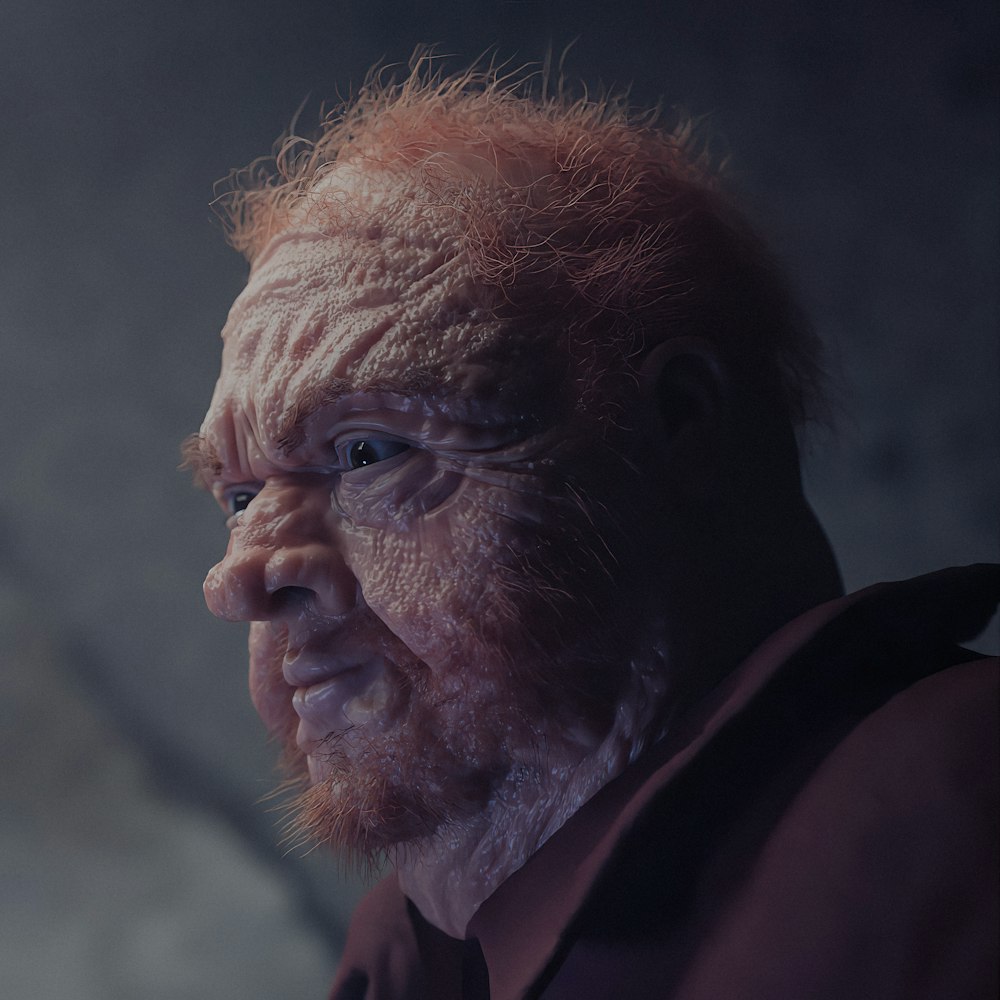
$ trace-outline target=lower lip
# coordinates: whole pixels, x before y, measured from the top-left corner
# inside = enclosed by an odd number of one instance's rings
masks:
[[[364,692],[371,680],[362,664],[342,671],[333,677],[316,684],[296,689],[292,699],[292,706],[301,721],[298,732],[298,741],[301,746],[326,739],[333,733],[351,728],[353,724],[344,711],[349,703]]]
[[[344,695],[350,695],[351,691],[357,684],[360,672],[360,666],[343,671],[332,677],[318,683],[296,689],[291,702],[297,714],[306,721],[319,716],[324,716],[336,705],[342,702]]]

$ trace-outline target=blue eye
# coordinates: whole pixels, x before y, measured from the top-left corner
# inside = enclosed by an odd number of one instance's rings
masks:
[[[346,450],[346,462],[348,469],[353,470],[387,460],[409,449],[410,445],[399,441],[379,439],[361,439],[349,443]]]
[[[249,490],[237,490],[230,494],[228,500],[229,516],[233,516],[247,509],[247,508],[257,494]]]

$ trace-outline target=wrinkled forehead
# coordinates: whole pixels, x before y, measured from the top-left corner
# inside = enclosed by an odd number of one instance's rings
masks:
[[[461,237],[447,211],[429,204],[391,178],[374,179],[352,172],[341,177],[330,174],[319,193],[326,200],[303,206],[287,228],[271,239],[257,257],[246,288],[234,304],[224,331],[223,368],[207,423],[219,409],[252,411],[260,431],[269,437],[290,420],[303,399],[341,379],[346,387],[361,390],[416,384],[439,386],[442,392],[488,395],[499,380],[517,378],[518,334],[496,319],[484,306],[461,248]],[[475,364],[473,358],[492,356],[490,365]]]

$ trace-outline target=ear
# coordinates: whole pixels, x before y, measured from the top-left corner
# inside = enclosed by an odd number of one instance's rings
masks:
[[[655,347],[644,359],[639,374],[641,391],[646,398],[657,421],[663,442],[669,444],[690,430],[705,429],[720,422],[729,404],[730,380],[715,346],[700,337],[682,337],[668,340]]]
[[[727,460],[728,442],[726,438],[727,417],[731,400],[731,380],[716,347],[701,337],[681,337],[667,340],[653,349],[644,359],[639,374],[641,391],[644,396],[651,434],[657,444],[673,494],[701,499],[717,488],[722,468]]]

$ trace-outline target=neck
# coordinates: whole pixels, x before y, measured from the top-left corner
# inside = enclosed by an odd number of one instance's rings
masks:
[[[610,732],[589,744],[569,741],[562,733],[545,732],[538,744],[546,746],[546,757],[513,761],[505,780],[496,788],[486,808],[472,820],[453,823],[426,840],[398,847],[394,863],[402,890],[429,922],[454,937],[464,938],[468,923],[484,901],[534,854],[587,800],[626,768],[651,743],[662,735],[662,706],[667,702],[669,677],[660,650],[632,660],[628,684]]]

